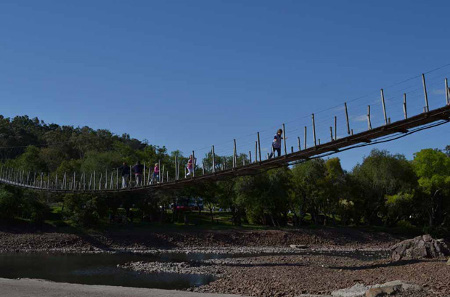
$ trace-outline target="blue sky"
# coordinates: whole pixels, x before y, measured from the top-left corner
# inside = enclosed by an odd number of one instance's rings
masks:
[[[297,136],[303,137],[303,126],[311,124],[311,113],[317,113],[318,136],[328,140],[333,115],[342,120],[342,102],[360,98],[348,103],[352,125],[357,131],[365,129],[364,114],[368,104],[373,104],[373,125],[382,124],[379,88],[385,88],[388,112],[394,121],[402,116],[402,93],[407,92],[410,115],[420,112],[423,106],[423,93],[418,75],[450,63],[449,51],[450,46],[448,13],[450,9],[449,1],[204,1],[16,1],[2,0],[0,5],[0,86],[1,114],[10,117],[24,114],[54,123],[108,129],[117,134],[128,133],[133,137],[188,154],[195,149],[197,155],[204,155],[214,143],[219,154],[232,154],[232,138],[238,138],[238,150],[244,152],[253,149],[257,131],[261,131],[264,152],[268,149],[274,132],[282,123],[286,123],[288,146],[296,146]],[[426,147],[443,148],[450,143],[449,124],[376,147],[411,157],[414,152]],[[431,108],[444,106],[443,79],[450,76],[450,65],[427,74]],[[370,152],[371,147],[339,154],[345,168],[350,169]],[[343,122],[338,123],[338,135],[345,135]],[[412,77],[417,77],[402,84],[395,84]]]

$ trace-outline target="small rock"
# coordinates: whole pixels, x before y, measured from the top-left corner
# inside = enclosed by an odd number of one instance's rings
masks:
[[[306,249],[307,247],[307,245],[297,245],[291,244],[290,246],[291,248]]]
[[[369,287],[364,285],[365,284],[359,284],[359,283],[349,288],[334,291],[330,294],[335,297],[361,297],[365,296],[366,291],[370,288]]]
[[[397,286],[393,285],[394,286],[389,286],[373,287],[366,291],[365,297],[375,297],[387,295],[391,295],[401,290],[401,285]]]
[[[297,297],[333,297],[330,295],[322,295],[306,294],[299,294],[301,295],[297,295]]]

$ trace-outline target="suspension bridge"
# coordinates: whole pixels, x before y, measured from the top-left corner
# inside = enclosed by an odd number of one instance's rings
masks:
[[[180,177],[180,164],[175,157],[174,172],[164,171],[164,164],[160,164],[161,171],[157,179],[153,179],[152,168],[145,165],[141,183],[131,183],[131,176],[127,187],[122,187],[122,177],[118,169],[102,172],[84,173],[78,174],[72,173],[61,176],[46,173],[28,172],[3,166],[0,169],[0,183],[33,190],[57,193],[112,192],[147,191],[169,189],[175,189],[207,181],[216,181],[241,176],[257,174],[262,171],[291,165],[312,159],[324,157],[344,151],[370,145],[392,141],[420,131],[443,125],[450,121],[450,91],[447,78],[444,79],[445,86],[442,98],[442,106],[434,109],[430,109],[425,75],[421,74],[424,105],[421,113],[412,116],[408,114],[408,106],[405,92],[403,96],[403,101],[399,105],[403,107],[402,119],[391,122],[386,109],[386,102],[383,89],[381,89],[379,101],[382,107],[382,124],[376,127],[372,126],[371,106],[368,104],[366,116],[367,126],[365,131],[354,133],[350,125],[348,106],[344,102],[345,120],[345,128],[337,127],[337,117],[334,115],[334,125],[329,127],[328,141],[321,141],[316,132],[316,119],[314,114],[311,115],[311,127],[304,126],[304,138],[297,137],[297,146],[288,148],[286,141],[287,137],[284,123],[283,126],[283,136],[282,155],[274,158],[263,156],[261,148],[260,133],[256,132],[256,139],[252,148],[242,162],[238,162],[236,139],[234,143],[232,165],[228,167],[216,164],[216,155],[214,145],[211,149],[212,166],[193,163],[194,170],[192,175],[187,177]],[[344,136],[339,137],[338,129],[345,131]],[[308,145],[308,134],[311,138],[312,143]],[[195,150],[192,154],[195,161]]]

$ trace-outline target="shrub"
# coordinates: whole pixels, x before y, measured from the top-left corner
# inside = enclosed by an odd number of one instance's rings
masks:
[[[20,208],[20,203],[21,197],[16,196],[11,192],[5,189],[0,189],[0,218],[3,219],[11,219],[17,216],[19,212]]]
[[[67,218],[71,220],[78,225],[85,227],[91,227],[95,226],[99,224],[101,218],[105,217],[107,210],[104,204],[104,199],[101,197],[88,194],[66,194],[64,198],[64,213]]]

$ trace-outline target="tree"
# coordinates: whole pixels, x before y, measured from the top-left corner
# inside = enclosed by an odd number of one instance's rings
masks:
[[[327,191],[327,199],[326,208],[325,212],[332,215],[335,219],[335,215],[338,211],[341,204],[341,201],[346,193],[347,189],[346,188],[346,173],[342,168],[339,158],[332,158],[325,161],[326,174],[325,179],[325,183]]]
[[[428,214],[428,224],[430,227],[444,222],[445,216],[450,216],[450,162],[450,157],[438,150],[430,149],[425,149],[415,154],[413,162],[414,170],[418,177],[418,181],[419,187],[425,199],[423,200]]]
[[[256,175],[241,178],[236,184],[237,202],[245,207],[245,212],[249,222],[270,225],[279,226],[286,225],[287,221],[287,214],[289,207],[288,201],[290,188],[290,170],[287,168],[274,169],[267,172],[263,172]]]
[[[385,151],[381,151],[375,149],[363,160],[362,164],[358,164],[353,170],[352,175],[355,182],[352,185],[358,187],[357,191],[360,195],[356,197],[357,208],[367,224],[380,224],[385,217],[387,211],[385,203],[388,195],[394,195],[401,192],[405,193],[409,193],[416,187],[416,177],[411,164],[403,155],[392,155]]]
[[[328,191],[327,186],[325,161],[321,159],[314,159],[303,163],[299,164],[294,167],[292,171],[293,178],[292,176],[293,189],[297,206],[299,207],[299,211],[300,219],[304,214],[309,213],[315,223],[319,223],[319,216],[324,213],[329,208],[326,208]]]
[[[25,171],[26,173],[27,171],[34,172],[48,172],[48,168],[46,164],[41,158],[40,153],[40,149],[34,146],[28,146],[23,154],[19,157],[18,158],[16,163],[17,169],[21,169]]]

